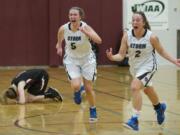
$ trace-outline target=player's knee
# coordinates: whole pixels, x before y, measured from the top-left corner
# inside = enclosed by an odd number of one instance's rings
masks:
[[[148,89],[144,89],[144,94],[148,95]]]
[[[131,88],[132,92],[136,92],[140,91],[140,87],[136,85],[133,85],[132,83]]]
[[[150,95],[148,94],[154,92],[154,90],[152,86],[148,87],[150,86],[144,88],[144,92],[146,95]]]
[[[73,83],[75,84],[71,84],[71,87],[75,90],[79,90],[81,86],[81,84],[79,83]]]
[[[140,91],[142,87],[142,83],[138,80],[133,80],[131,84],[131,88],[132,92],[136,92]]]
[[[93,93],[94,92],[93,89],[92,85],[86,85],[85,87],[86,93]]]

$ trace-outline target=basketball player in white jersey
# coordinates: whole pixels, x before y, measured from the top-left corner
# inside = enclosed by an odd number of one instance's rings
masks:
[[[127,127],[134,130],[139,130],[138,121],[138,120],[142,106],[142,102],[141,89],[143,89],[145,94],[146,94],[152,103],[157,114],[157,120],[160,125],[164,122],[165,117],[164,113],[166,109],[166,104],[164,103],[160,103],[157,93],[154,90],[151,80],[153,75],[157,69],[157,63],[155,54],[155,50],[164,58],[171,62],[179,67],[180,67],[180,59],[176,59],[172,57],[165,51],[160,42],[157,36],[156,36],[150,31],[150,27],[145,15],[143,12],[136,12],[133,14],[132,21],[132,27],[134,28],[128,31],[123,35],[120,48],[119,53],[118,53],[114,55],[112,53],[112,48],[106,51],[107,57],[112,61],[121,61],[125,58],[126,52],[128,52],[129,58],[130,72],[133,77],[133,79],[131,83],[132,97],[133,113],[132,117],[128,120],[128,122],[124,124]]]
[[[74,90],[74,100],[76,104],[80,104],[81,102],[81,89],[82,91],[81,85],[82,79],[85,88],[86,94],[86,96],[90,105],[90,122],[94,122],[97,121],[97,118],[95,102],[95,94],[93,90],[92,82],[96,79],[96,60],[95,55],[92,50],[91,47],[90,40],[91,40],[98,44],[101,44],[102,40],[101,39],[95,31],[88,25],[84,22],[82,20],[84,17],[84,10],[78,7],[72,7],[69,11],[69,22],[68,22],[60,27],[58,33],[58,41],[56,45],[57,53],[58,55],[62,56],[63,51],[62,46],[62,41],[65,40],[65,53],[63,61],[64,65],[70,81],[72,89]]]

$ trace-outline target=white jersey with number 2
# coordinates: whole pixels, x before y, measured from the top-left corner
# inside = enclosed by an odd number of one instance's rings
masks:
[[[133,75],[138,76],[144,73],[148,72],[152,72],[156,70],[157,70],[157,65],[155,53],[155,50],[151,44],[150,39],[152,32],[149,30],[145,30],[145,32],[143,36],[139,39],[136,38],[133,30],[130,30],[127,32],[128,38],[127,42],[128,46],[128,50],[129,60],[130,70]]]

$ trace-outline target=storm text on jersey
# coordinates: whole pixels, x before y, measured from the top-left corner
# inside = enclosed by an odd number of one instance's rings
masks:
[[[68,36],[68,41],[80,41],[81,40],[81,36]]]
[[[132,43],[130,44],[130,48],[143,49],[147,48],[146,47],[146,44],[142,44]]]

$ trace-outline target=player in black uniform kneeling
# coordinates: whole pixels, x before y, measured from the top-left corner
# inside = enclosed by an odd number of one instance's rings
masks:
[[[59,92],[59,91],[51,87],[50,87],[46,89],[49,80],[49,76],[47,72],[43,69],[30,69],[21,72],[12,80],[11,85],[3,94],[3,99],[5,103],[7,102],[7,98],[16,100],[18,102],[16,103],[22,104],[30,102],[42,100],[47,98],[62,102],[63,100],[62,96]],[[25,94],[25,90],[27,89],[27,94]]]

